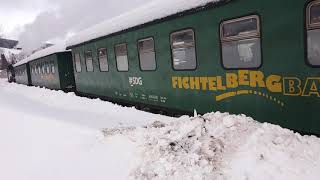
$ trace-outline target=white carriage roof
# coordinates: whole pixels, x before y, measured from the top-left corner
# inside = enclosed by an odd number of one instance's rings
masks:
[[[57,44],[42,50],[38,51],[24,59],[15,64],[14,67],[16,67],[24,64],[37,59],[50,55],[61,52],[65,52],[69,50],[66,50],[66,46],[65,43],[59,43],[61,44]]]
[[[154,0],[147,4],[137,8],[133,10],[111,19],[105,21],[92,27],[78,33],[72,37],[67,40],[67,47],[78,45],[85,42],[99,38],[134,27],[150,22],[157,20],[176,14],[192,9],[196,8],[200,8],[205,6],[211,3],[216,3],[224,0]]]

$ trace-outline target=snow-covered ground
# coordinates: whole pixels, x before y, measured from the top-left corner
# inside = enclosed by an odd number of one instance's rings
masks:
[[[312,136],[302,136],[277,126],[259,123],[250,118],[243,115],[232,115],[225,113],[210,113],[203,116],[174,118],[142,112],[131,108],[123,107],[99,100],[93,100],[76,96],[72,93],[67,93],[8,83],[0,79],[0,179],[11,180],[63,180],[148,179],[185,179],[252,180],[263,179],[318,180],[320,176],[320,139]]]

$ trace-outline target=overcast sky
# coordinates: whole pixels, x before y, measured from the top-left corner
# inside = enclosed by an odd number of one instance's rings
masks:
[[[13,0],[9,1],[5,0],[1,0],[0,5],[0,25],[5,37],[16,39],[20,41],[20,45],[24,50],[29,51],[40,46],[44,42],[49,41],[54,43],[65,39],[71,35],[100,22],[142,5],[147,2],[153,0]]]

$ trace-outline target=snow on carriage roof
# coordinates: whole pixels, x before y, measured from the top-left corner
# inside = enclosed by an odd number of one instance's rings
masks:
[[[67,40],[67,47],[74,46],[88,41],[102,37],[124,30],[140,25],[160,19],[188,10],[205,6],[210,3],[216,3],[224,0],[154,0],[147,4],[137,8],[133,10],[111,19],[102,22],[92,27],[82,31]]]
[[[35,53],[20,61],[13,66],[16,67],[24,64],[37,59],[50,55],[61,52],[65,52],[69,50],[66,50],[66,46],[65,43],[60,43],[44,49],[36,52]]]

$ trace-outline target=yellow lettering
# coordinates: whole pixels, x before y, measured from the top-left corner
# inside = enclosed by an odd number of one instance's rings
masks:
[[[226,88],[223,84],[223,81],[221,76],[218,76],[217,79],[217,89],[220,90],[226,90]]]
[[[281,76],[274,75],[270,75],[267,79],[266,82],[267,89],[271,92],[282,92]],[[291,87],[294,86],[292,83]]]
[[[175,90],[177,88],[178,82],[177,83],[178,79],[177,77],[172,77],[172,86]]]
[[[203,90],[207,90],[208,78],[206,77],[200,77],[200,81],[202,89]]]
[[[209,90],[214,91],[218,90],[217,89],[216,85],[217,86],[216,82],[217,80],[217,78],[215,77],[210,77],[208,78]]]
[[[283,85],[284,91],[284,95],[293,96],[297,96],[301,95],[302,92],[301,87],[301,80],[299,78],[293,77],[285,77],[287,78],[283,78]]]
[[[303,96],[307,96],[316,95],[318,97],[320,97],[320,78],[307,78],[304,88],[302,97]]]
[[[264,74],[260,71],[251,71],[250,74],[250,87],[265,87],[264,76]]]
[[[239,73],[239,85],[249,86],[249,80],[247,79],[249,79],[248,75],[249,77],[249,71],[247,70],[239,70],[238,75]]]
[[[190,89],[191,89],[194,90],[192,89],[200,90],[200,84],[199,77],[190,77]]]
[[[183,88],[182,77],[178,77],[178,86],[181,90]]]
[[[226,80],[227,88],[237,88],[239,86],[238,83],[238,78],[237,74],[233,73],[227,73],[226,76]]]
[[[182,82],[184,90],[185,89],[189,89],[190,88],[189,83],[189,77],[183,77]]]

